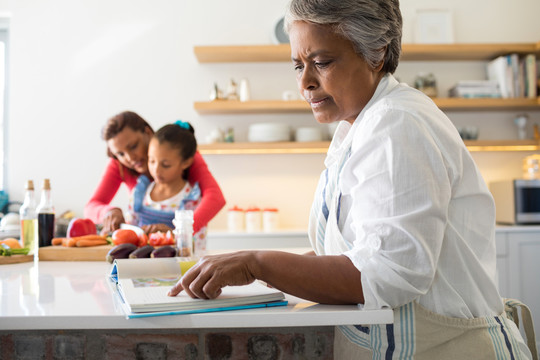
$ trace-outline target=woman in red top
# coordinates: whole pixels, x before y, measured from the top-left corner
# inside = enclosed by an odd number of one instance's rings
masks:
[[[102,137],[107,143],[107,153],[110,159],[100,182],[93,195],[85,207],[85,216],[96,223],[102,223],[104,233],[110,232],[119,228],[120,224],[125,222],[124,216],[121,209],[110,205],[121,184],[125,183],[130,191],[135,187],[138,176],[143,174],[150,178],[147,162],[148,145],[154,131],[144,119],[134,112],[125,111],[109,119],[102,131]],[[194,214],[194,233],[207,224],[225,205],[225,199],[218,184],[210,172],[202,156],[197,152],[194,157],[193,163],[189,171],[188,182],[193,183],[198,182],[202,193],[202,199]],[[152,232],[163,229],[158,225],[151,225],[146,232]]]

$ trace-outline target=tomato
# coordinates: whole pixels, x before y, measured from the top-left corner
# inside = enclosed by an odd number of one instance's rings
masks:
[[[115,231],[114,231],[112,235],[112,240],[114,244],[114,245],[118,245],[126,243],[130,243],[138,246],[140,241],[138,236],[133,230],[127,229],[119,229]]]
[[[167,231],[167,233],[164,233],[160,231],[156,232],[149,235],[149,244],[153,246],[155,246],[174,245],[175,241],[171,231]]]
[[[82,236],[86,235],[97,234],[97,230],[95,225],[92,220],[88,219],[77,218],[73,218],[70,222],[68,226],[67,233],[67,238]]]
[[[144,233],[140,235],[139,236],[139,242],[138,246],[141,247],[147,245],[148,241],[148,236]]]

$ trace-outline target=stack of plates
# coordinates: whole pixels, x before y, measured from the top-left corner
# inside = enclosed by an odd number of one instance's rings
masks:
[[[248,140],[251,142],[269,142],[290,141],[291,137],[290,131],[290,127],[287,125],[272,123],[261,123],[259,124],[254,124],[249,126],[248,135]]]

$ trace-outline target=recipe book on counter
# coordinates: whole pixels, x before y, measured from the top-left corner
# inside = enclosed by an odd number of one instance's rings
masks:
[[[167,293],[172,286],[176,284],[181,275],[181,258],[144,258],[140,259],[116,259],[112,267],[110,278],[116,284],[115,288],[121,298],[122,304],[128,318],[135,318],[155,316],[199,313],[279,306],[287,305],[284,294],[280,291],[266,286],[257,281],[245,286],[228,286],[222,289],[222,293],[215,299],[208,300],[202,299],[193,299],[183,291],[175,297],[168,296]]]

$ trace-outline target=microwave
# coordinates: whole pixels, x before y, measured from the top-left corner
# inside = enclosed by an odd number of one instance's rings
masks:
[[[494,198],[496,207],[496,222],[503,224],[540,224],[540,180],[536,179],[526,180],[528,179],[519,179],[515,180],[507,180],[494,182],[490,183],[490,190]]]

